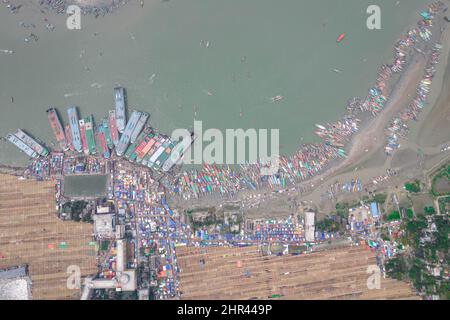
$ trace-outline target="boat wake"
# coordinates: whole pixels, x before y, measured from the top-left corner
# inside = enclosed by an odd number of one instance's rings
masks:
[[[105,84],[100,84],[96,82],[93,83],[89,86],[92,88],[94,88],[99,89],[103,87],[104,85]]]
[[[82,94],[78,92],[73,92],[75,93],[66,93],[63,95],[65,99],[66,98],[72,97],[74,96],[78,96]]]

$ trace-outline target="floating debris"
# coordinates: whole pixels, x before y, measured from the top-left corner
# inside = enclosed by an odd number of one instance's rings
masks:
[[[278,96],[275,96],[271,98],[272,102],[279,102],[283,100],[284,98],[284,97],[280,95],[276,95]]]
[[[117,0],[113,1],[103,2],[99,5],[85,5],[77,4],[80,8],[83,15],[93,15],[96,19],[100,16],[105,16],[106,14],[110,14],[114,12],[118,9],[130,2],[129,0]],[[66,14],[67,7],[73,3],[72,1],[64,0],[40,0],[39,3],[40,6],[48,10],[52,10],[59,14]]]
[[[9,55],[14,54],[14,51],[12,50],[0,49],[0,53],[8,54]]]

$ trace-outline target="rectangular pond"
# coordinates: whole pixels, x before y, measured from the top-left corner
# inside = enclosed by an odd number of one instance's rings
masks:
[[[107,175],[72,175],[64,177],[64,196],[69,197],[101,197],[106,196],[107,192]]]

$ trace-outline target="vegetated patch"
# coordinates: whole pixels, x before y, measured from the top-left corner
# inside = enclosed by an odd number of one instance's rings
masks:
[[[335,207],[336,209],[336,214],[345,220],[348,219],[349,211],[349,209],[355,207],[359,206],[359,202],[357,201],[352,203],[344,202],[338,202]]]
[[[325,232],[341,232],[345,231],[345,221],[342,217],[335,215],[333,216],[327,216],[323,219],[317,222],[315,226],[317,230],[319,230]]]
[[[442,214],[449,214],[450,212],[450,196],[448,196],[443,198],[442,198],[438,200],[440,212]]]
[[[401,219],[399,211],[392,211],[387,217],[387,221],[394,221],[399,220]]]
[[[408,191],[412,193],[417,193],[421,191],[420,182],[419,180],[414,180],[416,181],[412,182],[405,183],[404,188]]]
[[[101,240],[100,250],[103,251],[107,251],[109,247],[110,241],[106,240],[102,241]]]
[[[432,180],[432,184],[431,193],[435,196],[450,195],[450,164],[446,164],[441,168],[438,171],[434,176]]]
[[[408,208],[406,211],[407,217],[411,219],[412,218],[414,217],[414,213],[412,209],[413,208]]]
[[[83,222],[93,223],[92,216],[95,210],[95,203],[93,204],[87,201],[81,200],[75,201],[69,201],[63,204],[61,208],[60,217],[64,220],[72,220],[78,222],[82,221]]]
[[[448,259],[449,241],[448,237],[449,229],[449,221],[447,215],[428,215],[418,214],[413,218],[404,219],[401,227],[403,234],[400,241],[409,247],[408,251],[395,256],[386,263],[386,271],[389,276],[399,280],[410,280],[417,291],[422,295],[428,296],[435,295],[439,295],[441,299],[450,299],[450,283],[445,275],[448,264]],[[424,211],[432,212],[428,209]],[[428,231],[433,229],[433,233]]]
[[[446,176],[442,176],[433,181],[433,187],[432,185],[433,190],[436,195],[446,195],[450,193],[450,179]]]
[[[410,197],[412,206],[405,206],[406,208],[411,207],[412,207],[415,213],[424,213],[423,209],[425,208],[423,207],[432,207],[434,202],[433,201],[433,196],[427,193],[411,194],[413,193],[409,194],[409,199]]]
[[[436,211],[434,207],[432,206],[426,206],[428,207],[424,207],[424,211],[425,215],[432,215],[436,213]]]
[[[366,195],[363,196],[362,199],[365,202],[376,202],[380,204],[384,204],[387,198],[387,194],[383,193],[378,193],[373,195],[370,197]]]

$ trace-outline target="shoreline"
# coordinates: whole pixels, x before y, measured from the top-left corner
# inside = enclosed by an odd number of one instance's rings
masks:
[[[223,197],[234,197],[240,192],[250,190],[249,185],[256,190],[278,190],[286,188],[286,179],[289,186],[300,187],[310,185],[314,187],[315,181],[324,179],[354,164],[357,159],[369,156],[377,150],[377,146],[383,142],[385,123],[403,104],[402,90],[408,89],[416,79],[426,59],[412,48],[416,46],[415,42],[412,47],[398,48],[396,43],[395,49],[407,51],[407,62],[398,64],[396,59],[394,66],[388,68],[400,67],[398,73],[400,77],[398,81],[391,83],[394,79],[389,77],[386,82],[377,80],[376,86],[380,85],[379,91],[383,93],[385,88],[392,88],[386,103],[381,103],[377,106],[369,104],[364,112],[357,114],[358,118],[352,114],[347,113],[338,121],[326,125],[330,127],[348,117],[351,125],[361,117],[369,116],[367,123],[363,122],[355,131],[344,128],[326,132],[321,143],[300,145],[300,149],[294,157],[282,157],[283,165],[290,161],[300,166],[296,175],[292,174],[297,170],[286,171],[286,166],[282,167],[283,171],[271,177],[278,180],[272,183],[269,180],[270,188],[261,178],[259,174],[260,165],[241,165],[242,171],[234,181],[218,180],[213,182],[214,189],[194,191],[194,198],[215,193]],[[337,142],[349,151],[345,157],[343,149],[328,143],[331,138],[333,143],[334,136],[338,136]],[[173,174],[167,178],[174,178],[168,185],[168,189],[177,184],[176,180],[180,177]],[[378,113],[374,118],[370,118],[368,110]],[[373,96],[378,97],[378,92],[367,98],[371,104]],[[416,35],[419,45],[426,43]],[[229,169],[222,168],[222,173],[230,173]],[[180,191],[180,195],[185,191],[189,193],[189,188]],[[434,20],[440,15],[440,10],[434,16]],[[225,190],[218,192],[218,188],[223,186]],[[212,168],[207,168],[206,175],[210,173]],[[381,71],[385,70],[386,65],[382,65]],[[218,174],[215,167],[212,174]],[[371,138],[377,137],[376,144]],[[199,173],[203,175],[205,171]],[[405,38],[403,34],[401,39]]]
[[[386,105],[384,110],[376,117],[370,120],[365,127],[361,127],[360,131],[353,136],[349,144],[349,151],[346,159],[336,166],[329,169],[331,172],[325,171],[312,179],[325,179],[328,175],[339,174],[339,171],[343,171],[350,166],[353,166],[358,158],[364,158],[370,156],[384,145],[385,130],[386,124],[394,115],[398,111],[408,103],[404,100],[411,100],[410,96],[405,98],[404,93],[413,85],[414,90],[419,82],[425,64],[425,60],[423,56],[418,56],[418,58],[401,77],[400,81],[396,84]]]
[[[260,193],[268,191],[277,192],[298,192],[302,195],[306,195],[314,191],[326,179],[344,172],[362,160],[375,154],[386,142],[386,129],[392,119],[401,111],[407,108],[416,93],[417,87],[423,76],[428,59],[431,55],[430,46],[436,42],[435,36],[440,34],[438,41],[442,41],[442,30],[448,32],[447,24],[443,21],[443,6],[435,12],[432,26],[425,37],[416,35],[416,40],[408,43],[415,36],[411,36],[412,30],[416,31],[426,20],[420,20],[414,28],[410,26],[407,34],[402,34],[394,48],[397,52],[395,63],[388,68],[400,70],[398,79],[389,78],[390,74],[387,75],[389,83],[385,84],[386,77],[381,77],[386,65],[382,66],[377,80],[376,87],[369,90],[372,95],[371,99],[380,93],[372,94],[372,89],[377,89],[383,94],[387,91],[388,99],[380,106],[373,103],[374,100],[369,100],[369,106],[360,105],[361,111],[356,114],[359,119],[370,118],[362,122],[355,134],[350,133],[350,138],[346,140],[347,136],[345,131],[341,136],[339,131],[324,130],[323,143],[301,145],[297,154],[291,157],[281,157],[282,167],[273,182],[273,175],[269,177],[269,185],[260,186],[251,165],[243,170],[243,180],[253,180],[252,190],[244,185],[231,192],[231,197],[225,192],[215,190],[218,195],[225,199],[241,198],[237,193],[242,191],[250,194],[254,191]],[[321,153],[329,152],[326,146],[328,139],[334,140],[334,134],[343,139],[347,153],[342,161],[342,154],[328,153],[325,157]],[[200,176],[209,186],[208,177],[212,174],[217,176],[216,169],[211,170],[211,164],[205,169],[188,171],[192,180]],[[211,196],[214,192],[199,189],[187,198],[181,192],[172,195],[174,199],[185,200]],[[307,151],[303,152],[305,148],[319,149],[319,153]],[[433,2],[427,6],[429,11],[432,6],[435,10],[438,2]],[[308,164],[309,160],[316,164],[313,170],[309,169]],[[352,112],[347,112],[340,121],[346,118]],[[222,172],[229,173],[229,169],[223,168]],[[332,123],[334,129],[339,122]],[[300,170],[303,178],[298,179]],[[375,116],[371,119],[369,110]],[[204,182],[197,183],[203,188]],[[308,170],[304,170],[304,166],[305,162]],[[400,41],[407,44],[402,44],[398,47]],[[288,178],[289,185],[285,185]],[[298,160],[300,167],[296,166]],[[425,49],[425,54],[420,48]],[[338,147],[333,147],[336,152]],[[188,193],[193,193],[186,188]],[[306,171],[306,177],[302,174]],[[300,157],[295,156],[300,153]],[[388,161],[387,157],[384,162]]]
[[[445,60],[445,66],[440,83],[436,85],[433,89],[438,90],[434,97],[434,106],[428,110],[425,111],[423,119],[415,126],[413,134],[418,146],[425,148],[427,147],[432,148],[438,147],[441,143],[448,143],[450,139],[450,130],[444,131],[449,126],[444,123],[450,119],[450,113],[448,108],[450,103],[450,31],[448,27],[443,37],[444,39],[443,43],[447,43],[446,57],[443,53],[443,63]],[[445,132],[436,140],[436,128],[439,128]],[[427,146],[426,142],[430,137],[432,141]],[[447,142],[441,139],[447,136]]]
[[[435,36],[430,37],[430,41],[420,41],[419,45],[426,47],[426,54],[414,45],[408,49],[408,62],[403,71],[399,74],[399,78],[388,85],[391,90],[387,103],[379,114],[362,123],[358,132],[352,135],[345,148],[348,153],[344,160],[336,158],[327,163],[323,171],[311,177],[286,186],[280,185],[267,185],[257,189],[243,188],[237,191],[242,194],[225,194],[218,192],[204,192],[197,196],[187,198],[181,194],[171,194],[171,199],[182,206],[185,201],[194,201],[199,204],[203,202],[211,204],[219,200],[226,201],[243,201],[262,196],[260,203],[267,201],[275,194],[286,193],[288,197],[296,195],[304,198],[321,190],[324,184],[328,183],[335,177],[348,173],[350,169],[369,160],[374,156],[378,157],[378,152],[383,149],[387,136],[386,130],[391,120],[400,112],[406,109],[414,98],[419,83],[423,77],[431,52],[430,47],[437,42],[443,43],[450,31],[443,19],[442,10],[436,13],[433,29],[438,38],[434,40]],[[376,167],[385,168],[392,160],[392,156],[383,155],[381,166]],[[445,47],[445,51],[441,51],[441,56],[446,57],[450,48]],[[438,65],[439,69],[446,68],[445,60]],[[434,104],[428,101],[427,109],[433,108]],[[409,120],[409,125],[416,123]],[[371,176],[368,181],[374,178],[376,176]],[[358,114],[360,118],[365,114]],[[434,30],[440,28],[441,32]],[[283,173],[281,169],[280,177]],[[283,167],[284,172],[287,168]]]

